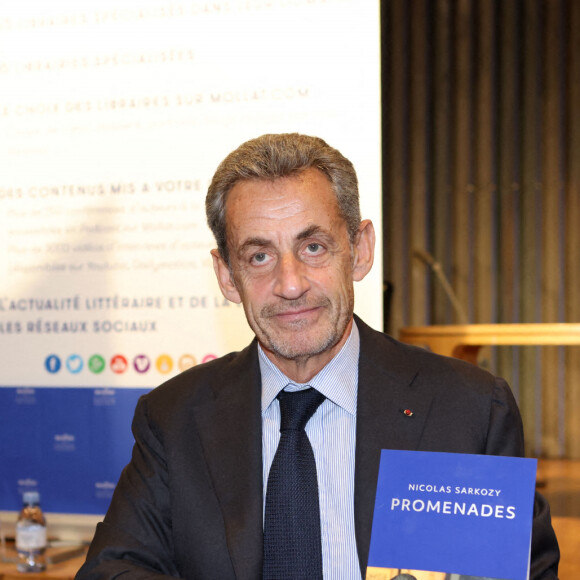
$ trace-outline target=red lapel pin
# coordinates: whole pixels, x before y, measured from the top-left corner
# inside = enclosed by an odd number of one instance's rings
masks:
[[[407,417],[411,417],[415,414],[409,409],[401,409],[402,414],[406,416]]]

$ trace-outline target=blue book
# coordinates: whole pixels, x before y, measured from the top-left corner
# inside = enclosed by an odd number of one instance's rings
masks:
[[[460,579],[464,577],[509,580],[528,580],[529,574],[530,550],[537,461],[533,459],[484,455],[388,450],[382,450],[380,464],[367,574],[367,579],[420,578]]]

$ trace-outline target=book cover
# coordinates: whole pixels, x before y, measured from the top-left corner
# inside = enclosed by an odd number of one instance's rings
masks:
[[[390,580],[394,578],[455,580],[478,578],[509,580],[528,580],[537,460],[533,459],[497,456],[390,450],[382,450],[381,455],[367,574],[367,580]]]

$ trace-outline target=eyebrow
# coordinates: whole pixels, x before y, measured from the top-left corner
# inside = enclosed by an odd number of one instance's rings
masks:
[[[269,239],[256,236],[246,239],[237,252],[239,256],[244,253],[248,248],[261,247],[267,247],[272,245],[272,241]],[[300,232],[296,237],[297,240],[301,241],[325,231],[324,229],[317,225],[313,225]]]
[[[262,246],[267,246],[271,245],[271,240],[265,238],[255,237],[251,237],[246,240],[239,248],[237,254],[241,255],[249,248],[257,247]]]
[[[313,225],[298,234],[297,239],[299,240],[303,240],[325,231],[322,227],[315,225]]]

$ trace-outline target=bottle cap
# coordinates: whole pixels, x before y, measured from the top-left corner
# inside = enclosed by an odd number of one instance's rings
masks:
[[[29,491],[23,493],[23,503],[28,504],[38,504],[39,502],[39,492],[35,491]]]

